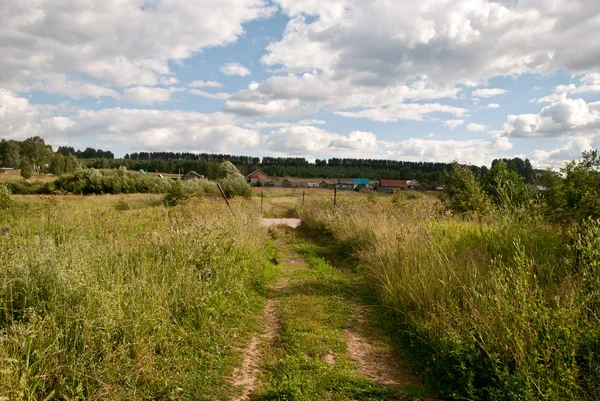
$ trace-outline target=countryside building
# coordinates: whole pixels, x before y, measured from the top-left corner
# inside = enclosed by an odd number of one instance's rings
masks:
[[[319,188],[319,183],[312,183],[310,182],[306,185],[308,185],[308,188]]]
[[[191,171],[187,173],[182,177],[182,180],[201,179],[203,179],[206,177],[203,175],[201,175],[194,171]]]
[[[417,180],[380,180],[378,190],[388,192],[393,192],[394,190],[405,189],[415,189],[421,186]]]
[[[336,187],[341,190],[353,190],[359,185],[367,187],[370,185],[370,180],[367,178],[351,178],[349,179],[339,179],[338,183]]]
[[[259,182],[264,183],[269,179],[269,176],[261,170],[257,169],[251,173],[246,177],[248,182],[252,183],[250,184],[255,184]]]
[[[282,187],[288,188],[292,188],[294,186],[293,183],[286,178],[281,184]]]

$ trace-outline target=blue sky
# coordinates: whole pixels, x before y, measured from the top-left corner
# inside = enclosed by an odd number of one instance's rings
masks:
[[[187,151],[279,156],[388,158],[401,160],[452,161],[487,164],[497,157],[528,157],[536,167],[557,167],[600,144],[600,5],[596,0],[541,0],[522,2],[495,0],[432,0],[424,2],[375,0],[230,0],[166,1],[124,0],[51,2],[42,0],[32,3],[6,2],[0,23],[0,138],[22,139],[38,134],[54,146],[95,147],[112,150],[118,157],[133,151]]]

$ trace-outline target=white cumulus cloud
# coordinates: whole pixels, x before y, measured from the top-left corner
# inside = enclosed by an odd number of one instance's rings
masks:
[[[246,76],[251,75],[251,73],[249,69],[242,65],[238,63],[228,63],[220,67],[221,72],[226,75],[232,76],[233,75],[241,76],[242,77]]]

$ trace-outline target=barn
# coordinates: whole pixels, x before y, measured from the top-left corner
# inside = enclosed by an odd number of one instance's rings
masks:
[[[393,192],[394,190],[405,189],[409,188],[414,189],[420,187],[419,181],[413,180],[380,180],[378,187],[378,190],[388,192]]]
[[[251,173],[246,177],[248,182],[252,183],[250,184],[255,184],[259,182],[264,183],[269,179],[269,176],[261,170],[257,169]]]
[[[354,179],[350,178],[345,178],[347,179],[339,179],[336,188],[340,190],[353,190],[355,186]]]
[[[206,177],[203,175],[201,175],[194,171],[191,171],[187,173],[182,177],[182,180],[201,179],[203,179]]]
[[[291,188],[295,185],[292,182],[287,179],[284,179],[281,184],[282,187],[289,188]]]

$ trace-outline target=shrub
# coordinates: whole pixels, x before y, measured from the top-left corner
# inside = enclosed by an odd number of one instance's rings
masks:
[[[167,193],[163,199],[165,206],[175,206],[181,202],[188,199],[188,195],[184,190],[181,181],[175,181],[171,186]]]
[[[217,181],[222,187],[226,197],[241,196],[248,199],[252,196],[252,187],[247,183],[245,178],[233,164],[227,161],[220,164],[217,174],[220,177]]]
[[[455,162],[451,173],[446,176],[445,181],[445,193],[442,198],[447,207],[458,213],[478,212],[483,213],[487,212],[490,208],[490,201],[488,196],[484,193],[472,172],[468,167],[460,165]]]
[[[510,170],[505,161],[501,161],[496,164],[487,172],[483,178],[483,184],[482,188],[489,196],[496,206],[503,208],[513,209],[529,205],[533,197],[532,189],[525,182],[525,178],[513,170]]]
[[[32,177],[33,173],[33,167],[32,162],[28,159],[26,158],[22,160],[20,167],[21,171],[21,175],[24,179],[28,179]]]
[[[582,222],[589,218],[600,218],[600,198],[598,194],[600,187],[600,159],[597,151],[584,152],[581,161],[571,161],[562,169],[560,174],[545,173],[544,178],[549,187],[545,196],[547,213],[557,220],[563,222]]]
[[[13,201],[11,195],[12,193],[10,189],[6,185],[2,184],[0,184],[0,210],[3,209],[7,209],[12,205]]]

